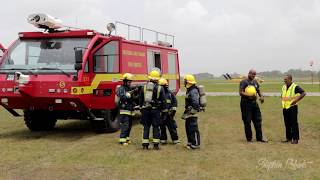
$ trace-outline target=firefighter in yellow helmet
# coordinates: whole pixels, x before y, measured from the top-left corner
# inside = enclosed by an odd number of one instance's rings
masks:
[[[167,136],[166,129],[168,128],[172,141],[173,144],[177,144],[181,142],[180,141],[178,137],[176,121],[174,119],[177,107],[177,100],[174,93],[173,92],[169,90],[169,85],[167,80],[163,78],[162,77],[159,81],[159,85],[160,85],[164,88],[165,100],[164,102],[165,110],[161,112],[161,125],[160,123],[161,135],[160,140],[161,144],[166,144],[167,142]]]
[[[134,106],[133,101],[133,90],[131,86],[132,80],[133,82],[134,75],[130,73],[125,73],[122,78],[123,82],[123,83],[117,90],[116,95],[118,96],[119,100],[118,104],[119,110],[120,130],[121,128],[119,143],[122,145],[127,145],[130,141],[129,137],[132,125],[133,110]]]
[[[142,143],[143,149],[148,149],[149,145],[149,136],[150,128],[152,125],[153,131],[153,147],[155,150],[159,150],[160,136],[160,112],[164,110],[164,92],[163,88],[159,85],[158,84],[158,79],[159,81],[161,75],[160,70],[156,69],[153,69],[149,74],[148,76],[149,80],[141,89],[139,99],[139,103],[141,110],[142,115],[141,119],[141,123],[142,123],[144,127],[143,132],[143,138]]]
[[[185,103],[185,110],[182,116],[182,119],[185,119],[185,125],[187,137],[187,148],[192,149],[196,149],[200,148],[200,134],[198,126],[198,113],[200,110],[200,103],[199,98],[200,100],[200,95],[198,90],[196,86],[196,80],[194,76],[190,74],[186,74],[184,78],[184,84],[187,90],[186,92]]]

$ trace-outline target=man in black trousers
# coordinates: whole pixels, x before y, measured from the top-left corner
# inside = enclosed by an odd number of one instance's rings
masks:
[[[292,81],[292,75],[288,74],[284,76],[284,83],[285,83],[282,88],[282,95],[281,93],[282,103],[284,121],[286,129],[286,140],[282,142],[290,142],[293,144],[298,144],[299,136],[298,118],[297,117],[298,111],[298,107],[297,103],[306,95],[305,91],[299,86]]]
[[[260,99],[259,99],[262,104],[264,102],[264,98],[260,90],[258,82],[255,80],[256,72],[255,70],[251,69],[248,74],[248,77],[240,82],[239,94],[241,97],[240,107],[241,107],[242,118],[244,125],[246,138],[248,142],[252,142],[252,138],[251,121],[253,122],[255,128],[256,134],[256,141],[266,143],[267,141],[263,139],[261,124],[262,124],[262,119],[260,109],[258,104],[256,100],[257,100],[257,94],[259,95]],[[250,89],[254,91],[249,93],[249,89]]]

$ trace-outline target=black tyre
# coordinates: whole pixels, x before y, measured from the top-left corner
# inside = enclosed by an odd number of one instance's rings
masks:
[[[53,114],[49,112],[45,111],[36,111],[24,110],[24,119],[25,123],[29,130],[34,131],[48,131],[54,129],[56,122],[57,121]]]
[[[108,110],[102,110],[100,111],[93,114],[95,114],[97,118],[101,118],[103,120],[91,120],[91,124],[93,129],[96,133],[108,133],[117,131],[120,127],[120,122],[117,115],[118,113],[114,111]]]

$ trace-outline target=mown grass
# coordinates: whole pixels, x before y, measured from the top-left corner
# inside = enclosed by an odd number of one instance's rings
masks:
[[[214,80],[202,80],[198,81],[198,84],[204,85],[207,92],[238,92],[239,90],[239,82],[236,82],[224,80],[216,80],[212,79]],[[280,92],[283,84],[283,81],[279,79],[280,80],[267,80],[261,84],[261,91],[264,92]],[[306,84],[305,80],[302,80],[295,82],[299,85],[307,92],[320,92],[320,85],[315,83],[313,85],[309,82],[307,82],[311,84]],[[183,84],[181,84],[181,87],[183,87]]]
[[[318,111],[320,97],[307,97],[299,104],[299,119],[301,134],[301,140],[298,145],[283,144],[279,141],[284,140],[284,128],[279,99],[275,97],[267,97],[265,104],[261,105],[263,120],[263,135],[271,141],[267,145],[255,142],[251,144],[246,143],[244,136],[243,124],[240,118],[239,97],[208,97],[209,103],[206,112],[201,114],[199,121],[201,137],[201,149],[193,151],[184,148],[186,137],[184,129],[184,121],[180,119],[183,103],[180,104],[177,116],[178,129],[180,137],[183,143],[179,145],[169,145],[162,146],[160,151],[149,150],[144,152],[141,148],[141,139],[142,127],[139,123],[134,125],[131,135],[133,143],[126,147],[122,147],[117,144],[119,132],[108,134],[96,134],[91,132],[89,123],[85,121],[59,121],[55,130],[50,132],[31,132],[26,129],[21,118],[14,118],[1,107],[0,112],[0,175],[1,179],[320,179],[320,111]],[[280,164],[284,166],[268,168],[261,165],[263,159],[271,165],[272,162]],[[300,167],[295,169],[293,165],[286,165],[287,161],[293,159]],[[179,96],[179,102],[183,102],[183,98]],[[302,166],[305,161],[306,165]]]

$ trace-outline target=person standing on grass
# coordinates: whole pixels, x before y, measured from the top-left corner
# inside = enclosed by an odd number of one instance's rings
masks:
[[[152,143],[153,141],[153,149],[158,150],[160,149],[159,145],[160,141],[160,113],[165,109],[164,104],[165,96],[163,87],[158,84],[161,75],[159,69],[155,69],[150,72],[148,76],[149,80],[143,87],[140,92],[139,103],[141,110],[142,115],[141,119],[141,123],[144,125],[143,132],[142,146],[145,150],[149,149],[149,135],[151,126],[152,126],[153,138]]]
[[[262,130],[262,118],[260,109],[258,104],[256,100],[257,100],[257,94],[258,94],[260,98],[259,99],[262,104],[264,102],[264,98],[260,90],[259,83],[255,80],[256,72],[254,69],[251,69],[248,74],[248,77],[240,82],[239,93],[241,97],[240,108],[241,108],[242,118],[244,125],[247,142],[252,142],[252,138],[251,121],[253,122],[256,133],[256,141],[266,143],[267,141],[263,139]]]
[[[165,96],[164,107],[165,105],[165,110],[161,112],[161,119],[160,128],[161,132],[160,141],[161,144],[167,144],[167,136],[166,129],[168,129],[171,136],[172,142],[173,144],[177,144],[180,143],[180,142],[177,131],[177,126],[176,122],[174,118],[176,113],[178,103],[174,93],[170,90],[169,89],[169,84],[167,80],[163,78],[162,77],[159,81],[159,85],[163,86]]]
[[[297,103],[302,99],[303,99],[306,94],[304,90],[299,86],[292,81],[292,75],[288,74],[287,73],[284,77],[284,83],[285,83],[282,88],[282,95],[281,93],[282,102],[283,114],[286,131],[286,140],[282,142],[286,143],[290,142],[293,144],[298,144],[299,139],[299,135],[298,118],[297,119],[298,111],[298,107]]]
[[[119,98],[119,103],[118,101],[119,109],[120,128],[121,130],[120,134],[119,143],[122,145],[128,145],[130,142],[130,133],[132,125],[133,111],[133,98],[131,84],[133,80],[134,75],[130,73],[125,73],[123,76],[122,81],[123,79],[123,85],[118,88],[116,94]]]
[[[186,74],[184,78],[184,85],[187,89],[186,93],[185,102],[185,110],[181,118],[185,120],[185,125],[187,137],[187,146],[185,146],[189,149],[199,149],[200,147],[200,132],[198,126],[198,111],[199,113],[201,109],[200,102],[200,94],[198,89],[196,85],[196,80],[194,76],[190,74]]]

